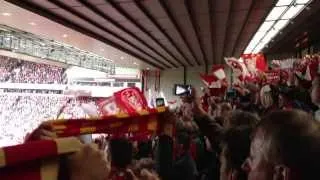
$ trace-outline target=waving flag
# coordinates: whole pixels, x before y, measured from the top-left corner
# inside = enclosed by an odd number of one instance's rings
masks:
[[[243,60],[249,72],[254,74],[258,71],[262,71],[263,72],[267,70],[267,66],[264,55],[260,53],[256,54],[242,54],[241,57]]]
[[[212,75],[214,75],[217,79],[222,80],[226,78],[226,75],[224,69],[224,65],[213,65],[212,68]]]

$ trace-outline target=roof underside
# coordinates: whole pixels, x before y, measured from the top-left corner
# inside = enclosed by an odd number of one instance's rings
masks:
[[[316,0],[311,3],[306,10],[303,11],[278,35],[275,38],[263,51],[266,55],[276,55],[275,57],[280,59],[284,58],[288,58],[288,55],[297,52],[301,51],[302,49],[296,47],[297,41],[300,37],[307,33],[308,45],[312,45],[312,44],[320,42],[320,35],[319,31],[320,27],[320,17],[319,19],[320,11],[320,1]],[[283,53],[283,56],[280,55]]]
[[[85,34],[125,52],[151,65],[160,69],[165,69],[186,66],[195,66],[222,63],[223,57],[230,56],[238,56],[243,52],[250,40],[273,6],[275,2],[274,0],[67,0],[5,0],[29,10]]]

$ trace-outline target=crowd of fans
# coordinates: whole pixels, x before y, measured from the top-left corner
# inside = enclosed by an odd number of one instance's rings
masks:
[[[83,106],[95,107],[92,109],[98,109],[94,99],[88,98],[79,98],[69,97],[61,95],[47,94],[30,94],[28,95],[24,94],[4,93],[0,93],[0,126],[3,130],[0,131],[0,147],[3,146],[13,145],[22,143],[27,133],[29,133],[38,126],[44,121],[52,119],[61,118],[67,119],[72,118],[84,118],[89,117],[88,114]]]
[[[99,113],[99,108],[97,104],[97,100],[96,98],[86,97],[78,97],[76,98],[69,98],[65,106],[61,109],[60,116],[57,117],[60,118],[66,119],[77,118],[89,118],[95,116],[99,116],[100,112]]]
[[[47,94],[63,94],[62,90],[45,90],[39,89],[41,90],[27,89],[9,89],[3,88],[5,89],[0,89],[0,92],[5,93],[32,93]]]
[[[15,144],[22,143],[25,136],[30,131],[35,128],[45,120],[56,118],[56,116],[60,108],[66,103],[67,99],[66,97],[58,96],[44,96],[40,95],[30,96],[22,96],[11,94],[0,94],[0,125],[3,129],[0,133],[0,146],[11,145]]]
[[[174,111],[169,111],[160,115],[160,119],[169,119],[175,126],[175,133],[165,131],[151,138],[132,142],[125,138],[118,138],[108,139],[104,135],[92,141],[98,145],[98,149],[88,145],[83,147],[80,151],[61,159],[59,173],[59,179],[103,180],[107,179],[118,180],[140,179],[155,180],[159,179],[170,180],[182,179],[187,180],[207,180],[211,179],[230,180],[290,180],[319,179],[320,163],[320,113],[317,109],[320,104],[320,94],[319,77],[314,79],[312,85],[306,84],[297,77],[294,86],[288,86],[284,82],[276,85],[268,84],[247,84],[243,87],[232,87],[232,93],[212,96],[209,90],[204,89],[204,95],[201,99],[194,88],[189,95],[181,96],[181,106]],[[20,95],[13,93],[1,93],[0,98],[0,126],[6,130],[0,131],[0,146],[23,143],[25,135],[40,125],[43,120],[59,118],[80,118],[99,114],[96,99],[88,98],[73,98],[61,95],[39,94]],[[61,77],[62,69],[29,63],[18,61],[4,60],[8,65],[1,65],[0,78],[7,82],[46,83],[61,83]],[[37,131],[38,138],[52,139],[56,137],[51,130],[39,127]]]
[[[68,179],[76,179],[81,176],[85,179],[146,179],[150,180],[165,179],[209,180],[210,179],[231,180],[267,180],[271,179],[290,180],[319,179],[320,161],[320,124],[316,118],[315,107],[320,103],[319,88],[319,79],[315,79],[311,91],[305,91],[302,86],[286,87],[281,86],[275,87],[262,88],[258,91],[249,88],[245,90],[236,89],[236,96],[226,98],[209,96],[201,101],[197,96],[194,88],[191,95],[181,97],[182,104],[178,110],[165,113],[160,118],[170,119],[175,125],[175,133],[163,132],[156,137],[143,141],[133,142],[123,138],[106,139],[103,135],[93,141],[98,144],[99,150],[86,145],[80,152],[74,154],[67,164],[71,164],[69,170],[61,169],[59,177],[71,177]],[[88,169],[93,167],[96,171],[88,171]],[[79,163],[85,160],[89,163]]]
[[[0,56],[0,82],[21,83],[45,84],[62,84],[63,82],[63,78],[64,68],[54,66],[50,65],[31,62],[3,56]]]

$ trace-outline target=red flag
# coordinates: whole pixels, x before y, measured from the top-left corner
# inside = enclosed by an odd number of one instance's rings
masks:
[[[100,111],[102,114],[100,115],[105,116],[110,116],[115,115],[121,113],[129,113],[123,109],[122,108],[122,112],[120,112],[121,110],[118,106],[115,100],[115,97],[113,96],[111,97],[101,99],[101,102],[98,103],[99,109],[100,107]]]
[[[145,98],[145,97],[141,91],[137,88],[133,87],[134,88],[128,88],[115,93],[114,94],[115,101],[118,107],[122,109],[124,109],[130,114],[142,113],[147,112],[149,108],[148,107],[147,101]]]
[[[278,70],[269,70],[271,71],[267,71],[265,72],[266,78],[266,83],[269,84],[278,84],[280,81],[280,71]]]
[[[212,74],[217,77],[217,79],[221,80],[226,78],[226,75],[224,69],[224,65],[213,65],[212,68]]]
[[[254,73],[257,71],[261,71],[263,72],[267,70],[267,66],[264,55],[260,53],[258,54],[242,54],[241,57],[246,65],[246,66],[249,71],[249,72]]]
[[[202,80],[207,87],[211,87],[214,83],[218,81],[218,78],[216,76],[212,75],[208,75],[200,74],[200,76]]]

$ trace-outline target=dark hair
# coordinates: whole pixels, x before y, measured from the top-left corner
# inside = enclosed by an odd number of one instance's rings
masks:
[[[191,138],[189,134],[185,132],[179,132],[176,137],[177,143],[182,145],[184,150],[189,150],[190,148],[191,142]]]
[[[112,163],[115,167],[120,168],[126,168],[132,162],[132,158],[133,148],[131,142],[130,143],[127,139],[121,138],[117,138],[119,139],[112,139],[110,142],[110,150]]]
[[[196,134],[199,130],[199,128],[197,124],[195,123],[197,122],[191,121],[184,121],[180,119],[176,121],[176,131],[179,132],[183,132],[191,134]]]
[[[294,95],[294,88],[292,87],[284,86],[280,86],[279,89],[279,95],[288,99],[295,99],[293,95]]]
[[[152,153],[152,141],[147,141],[145,142],[138,142],[138,152],[137,157],[138,159],[145,158],[151,157],[150,156]]]
[[[259,119],[260,118],[256,115],[252,113],[244,111],[243,111],[238,110],[233,112],[231,117],[228,121],[228,127],[230,127],[245,126],[243,125],[254,127],[258,123]]]
[[[314,179],[314,177],[319,177],[318,173],[320,170],[320,127],[319,122],[313,120],[312,116],[300,110],[294,110],[292,111],[275,111],[266,116],[257,126],[256,132],[260,130],[263,134],[265,139],[268,143],[266,154],[267,160],[271,162],[285,165],[295,172],[302,179]]]
[[[239,127],[235,127],[228,129],[223,133],[221,141],[221,147],[223,150],[226,161],[226,168],[229,170],[234,169],[238,171],[238,178],[241,180],[246,180],[247,176],[245,172],[241,169],[241,167],[244,162],[250,151],[250,137],[253,128],[249,126],[237,126]]]

